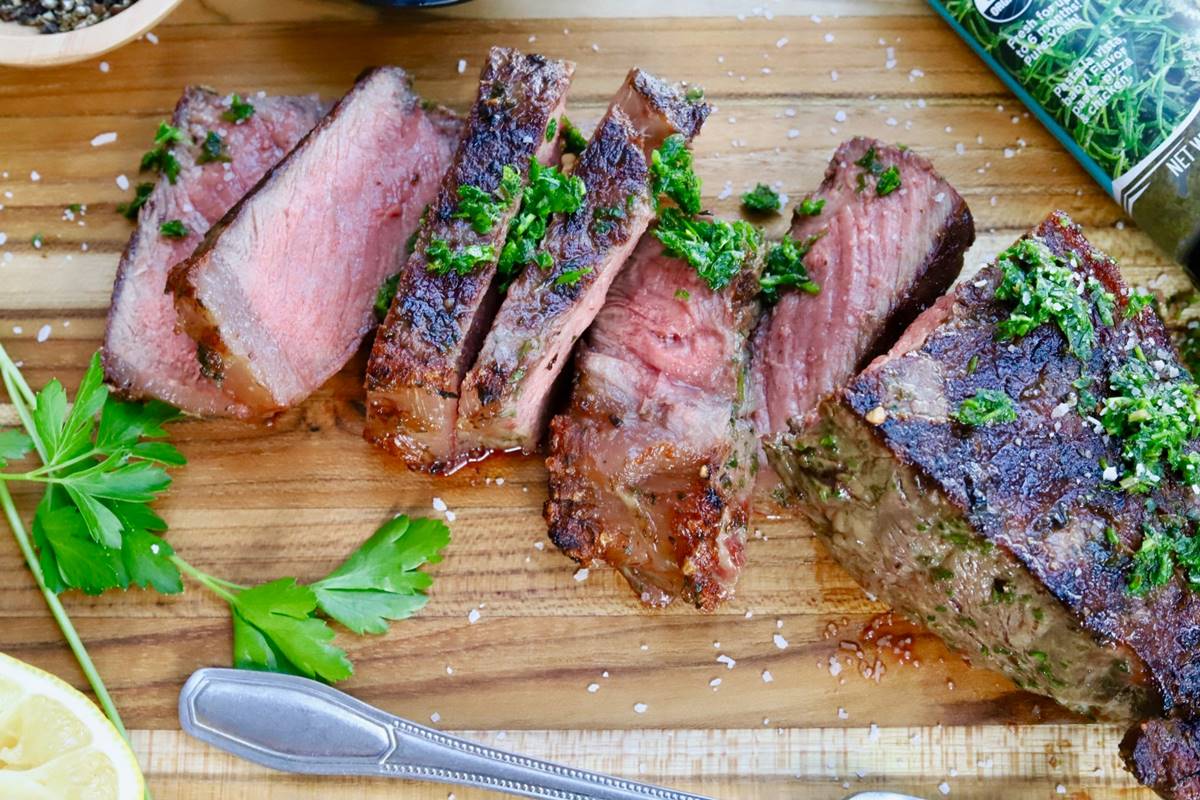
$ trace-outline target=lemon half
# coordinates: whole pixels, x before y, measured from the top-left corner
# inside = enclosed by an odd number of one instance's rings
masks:
[[[132,750],[107,717],[85,696],[55,676],[0,653],[0,798],[7,800],[141,800],[144,789],[144,780]]]

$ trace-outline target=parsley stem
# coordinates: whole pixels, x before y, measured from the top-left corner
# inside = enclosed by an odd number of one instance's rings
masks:
[[[180,571],[186,573],[206,588],[216,594],[227,602],[232,603],[236,600],[235,595],[221,585],[235,586],[211,576],[194,567],[176,554],[171,554],[170,559]]]

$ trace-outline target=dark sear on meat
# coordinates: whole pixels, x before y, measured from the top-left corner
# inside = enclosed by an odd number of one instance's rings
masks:
[[[810,199],[824,204],[813,216],[796,211],[790,234],[797,242],[813,242],[803,262],[811,278],[822,288],[817,295],[796,291],[786,293],[763,319],[755,335],[752,385],[756,403],[755,422],[761,436],[787,431],[790,421],[811,413],[821,399],[844,386],[870,359],[885,351],[914,318],[948,289],[961,270],[965,251],[974,241],[973,219],[963,199],[920,154],[859,136],[842,144],[831,159],[822,184]],[[894,167],[899,179],[899,187],[882,195],[877,176]]]
[[[660,241],[647,233],[612,286],[577,356],[577,377],[569,410],[551,422],[550,497],[544,509],[553,542],[584,565],[606,562],[621,572],[644,603],[661,607],[680,597],[710,611],[729,596],[745,558],[744,549],[757,444],[743,397],[748,360],[747,341],[756,317],[761,253],[750,253],[740,274],[722,291],[713,292],[689,264],[663,253]]]
[[[682,134],[689,142],[698,132],[709,112],[707,103],[686,100],[683,91],[635,68],[612,102],[571,174],[583,180],[587,190],[582,206],[574,214],[556,215],[547,231],[543,249],[554,259],[548,271],[530,265],[511,286],[476,362],[464,380],[459,407],[458,449],[462,451],[534,450],[542,437],[556,380],[569,361],[571,347],[595,317],[612,282],[650,222],[655,210],[649,189],[650,154],[671,134]]]
[[[459,137],[459,122],[441,113],[425,111],[404,70],[385,66],[366,72],[315,128],[210,230],[196,252],[172,270],[168,282],[183,329],[199,344],[204,368],[234,400],[257,416],[268,416],[304,399],[343,366],[375,324],[373,305],[380,284],[397,270],[408,238],[416,228],[423,208],[432,199]]]
[[[138,215],[138,224],[118,264],[102,354],[106,377],[121,395],[131,399],[158,399],[195,415],[247,417],[251,412],[201,373],[195,341],[177,330],[177,317],[171,296],[165,293],[168,270],[194,251],[211,225],[216,222],[317,123],[324,111],[318,97],[250,97],[256,113],[237,124],[225,118],[231,99],[204,88],[188,87],[177,105],[170,124],[184,132],[189,141],[173,145],[172,152],[181,167],[174,183],[162,175]],[[204,143],[214,133],[220,140],[222,160],[197,163]],[[180,219],[187,235],[177,239],[161,235],[160,224]]]
[[[546,165],[558,159],[558,139],[545,136],[550,123],[561,118],[574,64],[493,47],[481,74],[478,98],[472,109],[464,137],[398,283],[395,299],[375,341],[366,375],[367,407],[366,438],[377,446],[403,458],[411,468],[439,472],[453,471],[468,459],[457,447],[455,433],[461,380],[473,362],[497,308],[496,263],[519,203],[509,203],[490,230],[480,234],[467,219],[454,217],[460,202],[460,187],[471,185],[491,195],[499,189],[505,165],[527,177],[531,157]],[[492,254],[465,273],[432,271],[427,253],[434,240],[446,242],[451,252],[466,252],[466,247],[491,248]]]
[[[1097,417],[1131,365],[1169,383],[1186,378],[1160,318],[1149,308],[1127,315],[1128,292],[1114,263],[1091,246],[1061,212],[1048,218],[1031,236],[1074,272],[1080,297],[1094,298],[1107,291],[1116,301],[1109,320],[1099,301],[1084,303],[1095,341],[1086,349],[1077,324],[1070,345],[1057,324],[1043,324],[1016,338],[1001,338],[1015,303],[995,296],[1004,271],[992,265],[924,313],[887,355],[876,360],[841,393],[820,403],[817,423],[769,446],[771,461],[796,498],[798,507],[839,561],[863,586],[977,661],[1004,672],[1021,687],[1051,696],[1071,709],[1105,719],[1132,720],[1170,710],[1179,718],[1135,728],[1125,746],[1135,772],[1168,796],[1197,797],[1198,776],[1193,717],[1200,703],[1200,601],[1183,574],[1148,558],[1170,525],[1194,526],[1198,503],[1194,491],[1172,470],[1143,494],[1126,488],[1145,468],[1124,463],[1122,437],[1108,434]],[[992,424],[963,424],[967,400],[1003,391],[1007,408]]]

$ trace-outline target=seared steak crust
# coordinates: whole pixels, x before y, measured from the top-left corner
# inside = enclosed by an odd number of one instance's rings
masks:
[[[556,380],[569,360],[571,348],[599,311],[611,283],[647,227],[654,212],[648,184],[650,155],[670,133],[692,137],[709,111],[707,104],[687,102],[682,91],[638,69],[633,69],[572,171],[588,187],[582,206],[573,214],[556,216],[549,226],[543,248],[553,259],[553,267],[545,271],[530,266],[510,288],[476,362],[464,380],[459,409],[459,450],[482,452],[492,449],[534,450],[541,438]]]
[[[223,118],[230,98],[205,88],[187,87],[174,110],[171,125],[184,131],[191,141],[175,145],[172,151],[181,168],[174,184],[162,176],[139,213],[138,222],[118,265],[102,353],[106,377],[120,395],[130,399],[156,398],[193,414],[244,417],[251,412],[202,374],[195,341],[176,329],[177,318],[171,297],[164,292],[169,268],[191,254],[211,225],[218,220],[317,123],[324,111],[318,97],[251,97],[257,113],[239,125]],[[219,135],[228,161],[197,165],[198,146],[211,131]],[[174,218],[182,221],[189,232],[181,240],[162,236],[159,225]]]
[[[310,133],[215,225],[190,257],[172,269],[168,282],[183,329],[200,345],[203,363],[228,394],[259,416],[267,416],[300,401],[341,368],[374,325],[373,302],[380,283],[395,271],[406,240],[417,226],[421,210],[432,197],[457,141],[458,125],[444,115],[427,113],[399,67],[369,69]]]
[[[1149,720],[1133,727],[1122,741],[1121,753],[1129,769],[1141,782],[1169,800],[1200,800],[1200,725],[1195,720],[1172,718]]]
[[[757,315],[757,279],[762,261],[754,253],[735,282],[718,293],[711,290],[688,264],[665,254],[653,234],[646,234],[614,284],[577,357],[577,376],[570,408],[551,422],[550,496],[544,508],[552,542],[585,566],[604,561],[620,571],[646,605],[663,606],[680,597],[710,611],[729,595],[745,558],[744,549],[757,444],[742,395],[748,359],[747,339]]]
[[[1081,376],[1092,376],[1097,396],[1135,345],[1168,369],[1181,369],[1161,320],[1149,309],[1127,320],[1122,313],[1128,291],[1112,261],[1092,248],[1065,215],[1055,214],[1032,234],[1055,253],[1074,262],[1081,278],[1094,277],[1119,299],[1113,326],[1094,318],[1098,341],[1086,364],[1067,351],[1062,333],[1048,324],[1013,342],[997,341],[996,324],[1009,316],[1010,308],[993,297],[1000,270],[991,266],[924,315],[888,356],[877,360],[839,396],[821,403],[819,424],[770,448],[772,463],[800,498],[800,508],[843,565],[871,590],[917,620],[923,620],[955,646],[1005,672],[1022,686],[1051,696],[1070,707],[1105,718],[1129,720],[1160,707],[1194,709],[1200,697],[1200,601],[1180,577],[1140,598],[1126,591],[1131,555],[1140,546],[1145,525],[1157,524],[1153,509],[1194,509],[1196,501],[1188,488],[1169,479],[1150,495],[1130,495],[1104,476],[1105,464],[1122,464],[1120,445],[1073,406]],[[972,428],[953,422],[948,416],[979,389],[1002,390],[1016,402],[1017,422]]]
[[[559,119],[575,65],[502,48],[492,48],[480,79],[479,96],[472,109],[465,136],[421,230],[415,250],[405,264],[392,307],[375,340],[367,371],[368,417],[365,438],[405,460],[411,468],[437,472],[452,471],[467,459],[455,446],[455,429],[460,382],[476,355],[496,308],[495,257],[466,274],[430,272],[426,252],[432,239],[445,240],[453,252],[468,246],[490,246],[498,257],[519,203],[513,202],[488,234],[477,234],[468,220],[455,219],[459,186],[472,185],[491,193],[500,186],[503,166],[510,165],[526,176],[531,156],[547,163],[557,152],[556,142],[545,139],[549,121]]]

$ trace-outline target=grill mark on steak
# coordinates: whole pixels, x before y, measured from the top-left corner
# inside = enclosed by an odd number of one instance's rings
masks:
[[[794,215],[791,235],[798,241],[814,235],[820,236],[804,260],[811,277],[822,287],[818,295],[786,291],[756,331],[752,372],[756,426],[762,436],[787,431],[790,420],[811,414],[819,400],[840,388],[871,359],[885,350],[922,310],[948,289],[961,270],[965,251],[974,241],[973,219],[965,202],[923,156],[861,136],[839,146],[814,197],[826,200],[819,216]],[[860,192],[859,176],[866,171],[856,163],[873,147],[881,166],[898,168],[902,187],[887,196],[879,197],[870,178]]]
[[[139,214],[136,226],[118,264],[102,352],[106,378],[125,399],[156,398],[196,415],[246,417],[251,413],[202,374],[195,341],[176,329],[177,318],[171,296],[165,292],[168,269],[191,254],[211,225],[218,220],[317,123],[324,110],[318,97],[254,97],[255,114],[239,125],[222,118],[229,105],[228,97],[204,88],[187,87],[173,112],[171,124],[187,133],[191,141],[173,147],[181,169],[174,185],[161,176]],[[211,130],[221,136],[229,162],[196,164],[197,145]],[[170,219],[182,219],[189,233],[182,240],[162,236],[158,227]]]
[[[547,461],[550,495],[544,509],[552,541],[568,555],[587,566],[605,562],[619,570],[646,605],[664,606],[679,596],[709,611],[730,595],[745,557],[744,549],[757,444],[742,395],[748,362],[747,341],[756,317],[760,254],[753,254],[733,284],[714,293],[689,264],[666,254],[652,233],[646,233],[616,280],[577,357],[577,375],[570,409],[551,421],[551,454]]]
[[[671,133],[694,137],[710,110],[706,104],[688,102],[681,90],[639,69],[633,69],[613,100],[572,172],[588,187],[582,206],[573,214],[554,216],[542,246],[552,257],[554,266],[546,272],[531,265],[510,287],[475,364],[463,381],[459,410],[458,450],[479,455],[495,449],[534,451],[544,430],[555,383],[569,360],[571,348],[598,313],[611,283],[648,226],[654,212],[648,184],[650,155]],[[565,273],[589,270],[571,285],[558,283]]]
[[[492,48],[480,79],[478,99],[472,109],[466,135],[447,174],[414,251],[404,267],[392,307],[375,340],[366,375],[367,405],[366,438],[377,446],[404,459],[410,468],[449,473],[463,464],[467,456],[456,449],[455,429],[461,381],[480,347],[499,303],[495,284],[496,259],[477,265],[468,275],[430,273],[425,253],[431,239],[445,239],[452,250],[471,245],[491,246],[498,257],[519,204],[514,201],[489,233],[477,234],[466,220],[451,218],[458,206],[458,187],[468,183],[491,193],[499,186],[503,167],[510,164],[526,177],[531,156],[546,164],[557,156],[557,141],[546,142],[545,132],[550,121],[560,119],[575,65],[503,48]]]
[[[406,240],[417,227],[421,211],[434,194],[458,139],[458,123],[442,114],[425,112],[404,71],[393,66],[368,70],[309,134],[211,229],[195,252],[172,270],[168,282],[183,329],[199,343],[206,365],[220,378],[223,389],[257,416],[267,416],[302,400],[344,365],[374,325],[373,302],[380,283],[397,269]]]
[[[770,447],[773,464],[800,498],[799,508],[842,565],[867,588],[914,619],[925,621],[951,644],[1010,676],[1023,687],[1046,694],[1073,709],[1105,718],[1131,720],[1169,710],[1173,717],[1144,723],[1129,733],[1124,749],[1131,770],[1165,796],[1197,796],[1196,714],[1200,704],[1200,599],[1180,575],[1141,598],[1128,593],[1129,554],[1140,548],[1144,526],[1155,521],[1152,508],[1195,510],[1196,500],[1190,489],[1170,476],[1148,495],[1130,495],[1102,477],[1102,463],[1122,464],[1120,445],[1074,411],[1054,412],[1075,394],[1073,382],[1085,373],[1095,378],[1098,395],[1135,344],[1165,368],[1182,370],[1163,323],[1151,309],[1125,320],[1128,291],[1112,261],[1091,247],[1065,214],[1056,213],[1032,234],[1058,255],[1069,258],[1082,278],[1094,277],[1119,299],[1114,326],[1094,320],[1098,339],[1086,365],[1069,353],[1059,329],[1047,324],[1010,343],[996,340],[996,324],[1009,316],[1009,307],[993,298],[1000,270],[990,266],[922,316],[891,352],[873,362],[840,396],[821,402],[818,423]],[[980,388],[1004,390],[1015,402],[1018,418],[1014,423],[972,429],[950,422],[948,414]],[[1011,587],[1013,603],[988,602],[997,579]],[[1118,548],[1105,543],[1109,526],[1119,538]],[[820,445],[826,435],[836,438],[836,449]]]

